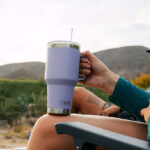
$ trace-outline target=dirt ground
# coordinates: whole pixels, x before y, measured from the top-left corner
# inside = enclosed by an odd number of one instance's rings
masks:
[[[0,129],[0,149],[5,148],[10,148],[8,149],[12,150],[17,147],[26,147],[28,140],[29,139],[23,139],[15,137],[9,138],[5,138],[4,134],[9,131],[7,130],[9,129]]]

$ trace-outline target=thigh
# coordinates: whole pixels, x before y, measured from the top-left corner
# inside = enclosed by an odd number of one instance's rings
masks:
[[[103,109],[103,107],[106,102],[100,98],[90,91],[82,87],[75,87],[74,92],[73,100],[72,113],[76,113],[79,112],[83,114],[96,115],[100,115],[102,113]]]
[[[56,134],[55,125],[55,123],[62,122],[68,122],[77,121],[85,123],[96,126],[97,127],[109,130],[115,132],[123,134],[129,136],[144,140],[146,140],[147,134],[147,126],[146,124],[137,122],[120,119],[115,118],[111,117],[94,116],[90,115],[86,115],[72,114],[68,116],[63,116],[49,115],[45,114],[47,115],[42,116],[36,123],[33,129],[30,140],[29,141],[27,150],[35,150],[33,149],[40,150],[73,150],[73,138],[68,135],[60,135]]]

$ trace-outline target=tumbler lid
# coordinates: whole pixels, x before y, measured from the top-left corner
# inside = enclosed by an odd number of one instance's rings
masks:
[[[76,43],[77,42],[67,41],[63,41],[59,40],[61,41],[54,41],[48,42],[48,48],[60,47],[64,47],[73,48],[80,50],[80,44]]]

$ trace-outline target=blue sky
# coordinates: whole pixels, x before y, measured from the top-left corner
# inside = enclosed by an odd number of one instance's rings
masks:
[[[150,48],[150,0],[73,0],[5,0],[0,0],[0,65],[10,63],[16,62],[33,61],[41,61],[45,62],[46,58],[46,54],[47,42],[55,40],[70,40],[70,28],[74,28],[73,35],[73,40],[81,44],[81,52],[87,49],[93,52],[110,48],[125,46],[130,45],[142,45]]]

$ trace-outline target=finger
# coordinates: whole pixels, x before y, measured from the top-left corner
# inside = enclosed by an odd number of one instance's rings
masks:
[[[89,63],[91,62],[87,59],[89,58],[87,58],[83,57],[85,58],[80,58],[80,63]]]
[[[102,112],[102,116],[109,116],[109,114],[107,110],[105,110]]]
[[[148,122],[148,120],[149,116],[144,116],[144,119],[147,124]]]
[[[87,75],[91,74],[91,70],[87,69],[80,69],[79,72],[80,74],[84,74]]]
[[[142,109],[140,112],[141,116],[143,116],[144,115],[145,109]]]
[[[112,116],[118,114],[120,111],[120,107],[118,110],[118,107],[114,106],[112,106],[108,108],[103,111],[106,111],[109,116]]]
[[[120,111],[120,107],[117,106],[113,104],[114,105],[110,106],[116,110]]]
[[[79,72],[79,77],[81,78],[85,78],[87,76],[84,74],[80,74]]]
[[[80,69],[90,69],[91,67],[92,66],[87,63],[80,63]]]

